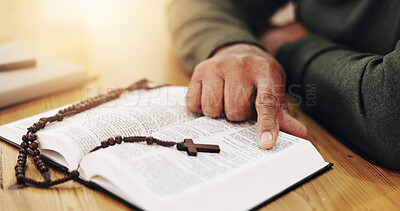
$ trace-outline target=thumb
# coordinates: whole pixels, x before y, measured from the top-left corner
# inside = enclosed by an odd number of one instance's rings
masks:
[[[272,90],[264,89],[266,88],[262,88],[257,90],[257,95],[255,105],[257,113],[257,143],[260,148],[268,149],[273,147],[276,141],[278,135],[279,129],[279,121],[278,116],[279,118],[280,104],[277,95],[273,94]]]

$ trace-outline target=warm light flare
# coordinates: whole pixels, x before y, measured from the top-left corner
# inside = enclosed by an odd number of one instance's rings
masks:
[[[119,22],[118,21],[124,14],[123,4],[119,1],[107,0],[67,0],[69,1],[61,0],[41,0],[40,5],[44,18],[51,23],[63,26],[69,26],[73,27],[77,26],[81,26],[92,29],[97,29],[102,26],[107,26],[112,25]]]

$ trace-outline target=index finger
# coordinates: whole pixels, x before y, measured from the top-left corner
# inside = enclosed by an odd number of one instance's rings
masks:
[[[264,81],[265,84],[259,85],[257,87],[257,94],[255,103],[255,107],[257,112],[257,142],[260,148],[268,149],[273,147],[276,142],[279,130],[279,118],[278,120],[280,109],[280,98],[279,94],[280,92],[276,90],[273,83],[269,81]]]

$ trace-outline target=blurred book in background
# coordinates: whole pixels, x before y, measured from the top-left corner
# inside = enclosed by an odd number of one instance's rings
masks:
[[[12,43],[0,46],[0,65],[4,65],[24,61],[35,60],[35,66],[15,69],[7,71],[0,71],[0,107],[3,107],[32,99],[60,91],[80,85],[86,82],[87,78],[86,72],[82,66],[47,55],[20,44],[16,43]]]

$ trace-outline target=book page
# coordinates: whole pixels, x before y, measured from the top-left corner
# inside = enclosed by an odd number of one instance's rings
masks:
[[[185,103],[186,87],[165,87],[148,91],[143,90],[126,93],[118,99],[55,123],[51,123],[37,133],[41,152],[53,160],[71,169],[76,169],[79,164],[80,178],[94,182],[126,200],[147,210],[186,210],[189,206],[194,210],[225,209],[231,205],[236,205],[230,209],[244,210],[270,197],[318,170],[327,164],[309,141],[280,132],[276,145],[268,150],[258,148],[256,141],[256,123],[252,121],[234,123],[221,119],[215,119],[193,115],[186,110]],[[196,157],[188,156],[186,151],[176,151],[176,146],[170,148],[142,143],[125,143],[87,154],[88,151],[99,145],[101,141],[117,135],[128,136],[152,136],[163,140],[181,142],[185,138],[191,138],[195,143],[218,144],[221,149],[220,153],[199,153]],[[18,143],[21,136],[26,132],[26,128],[41,117],[53,115],[60,109],[56,109],[8,124],[0,127],[0,135]],[[242,199],[242,193],[249,195]],[[239,203],[229,203],[235,200]],[[192,207],[193,202],[198,206]]]
[[[126,143],[100,150],[90,154],[81,162],[82,176],[89,180],[101,176],[115,185],[114,191],[120,191],[122,195],[132,195],[132,187],[140,188],[142,197],[131,199],[140,204],[151,198],[162,199],[166,201],[209,186],[212,184],[265,162],[286,153],[295,145],[309,144],[308,141],[280,132],[276,145],[271,150],[260,149],[256,142],[256,122],[231,123],[223,119],[214,119],[206,117],[201,117],[191,121],[167,127],[151,135],[163,140],[181,141],[185,138],[192,138],[195,143],[218,144],[221,149],[221,153],[198,153],[197,157],[188,156],[185,151],[177,151],[175,147],[168,148],[142,143]],[[95,162],[107,163],[103,159],[109,160],[116,164],[114,170],[106,172],[96,168]],[[135,178],[123,180],[122,177]],[[117,180],[112,178],[122,178]]]
[[[77,167],[82,157],[91,150],[109,137],[114,137],[118,135],[125,136],[144,136],[159,130],[167,125],[175,124],[179,122],[185,122],[197,117],[187,111],[185,105],[185,87],[163,87],[163,88],[146,91],[141,90],[130,92],[125,92],[120,98],[89,110],[66,118],[62,121],[49,124],[37,133],[40,147],[44,153],[60,153],[63,158],[54,160],[72,169]],[[25,133],[26,129],[41,117],[53,115],[59,110],[58,109],[21,120],[2,127],[6,127],[5,130],[12,128],[16,131],[22,131],[18,136],[19,138]]]

